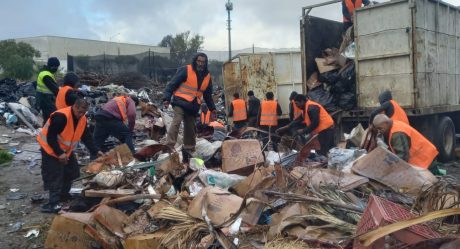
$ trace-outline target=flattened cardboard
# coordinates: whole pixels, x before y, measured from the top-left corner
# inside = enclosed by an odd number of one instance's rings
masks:
[[[301,179],[305,182],[309,182],[312,186],[317,187],[321,185],[334,185],[338,186],[341,190],[346,191],[350,190],[370,181],[365,177],[353,174],[338,171],[338,170],[323,168],[313,168],[299,167],[295,167],[290,173],[293,177],[297,179]]]
[[[154,233],[148,234],[139,235],[127,238],[124,242],[124,248],[127,249],[154,249],[161,248],[161,243],[162,237],[166,234],[166,230],[159,230]]]
[[[235,214],[239,209],[242,203],[243,199],[224,190],[217,187],[206,187],[200,191],[196,197],[192,201],[188,209],[188,214],[195,218],[202,219],[202,205],[207,202],[207,206],[206,208],[208,217],[209,217],[213,225],[220,225],[231,218],[232,214]]]
[[[418,194],[421,190],[430,186],[437,181],[436,177],[428,170],[418,169],[410,165],[389,151],[381,147],[377,147],[367,155],[357,160],[352,167],[352,171],[360,175],[365,176],[381,183],[391,188],[397,192],[400,192],[414,195]]]
[[[46,239],[44,247],[48,249],[60,249],[64,248],[69,249],[89,249],[94,248],[92,247],[99,244],[84,232],[84,227],[91,224],[92,220],[92,213],[68,213],[61,215],[55,217],[49,230]]]
[[[223,172],[237,174],[247,176],[252,173],[255,164],[264,163],[264,157],[262,154],[260,143],[257,139],[237,139],[235,140],[228,140],[223,142],[222,147],[222,168]]]

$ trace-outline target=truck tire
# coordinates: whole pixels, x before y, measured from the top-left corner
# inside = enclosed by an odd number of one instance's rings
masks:
[[[441,118],[435,131],[436,146],[439,152],[438,159],[441,162],[448,162],[454,159],[456,144],[456,136],[455,127],[453,122],[450,117],[445,116]]]

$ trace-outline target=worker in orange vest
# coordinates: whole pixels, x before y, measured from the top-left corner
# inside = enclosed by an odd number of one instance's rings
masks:
[[[290,103],[289,104],[289,117],[290,121],[296,120],[298,117],[302,115],[302,109],[297,107],[295,104],[294,98],[299,94],[295,91],[293,91],[290,96],[289,99]]]
[[[167,133],[166,145],[170,147],[174,147],[177,141],[180,126],[183,120],[184,127],[183,161],[187,163],[191,155],[195,151],[196,139],[196,121],[202,100],[206,102],[208,108],[211,112],[211,121],[214,121],[216,114],[216,110],[212,96],[213,89],[211,77],[208,68],[208,60],[206,54],[202,53],[197,53],[190,64],[177,70],[176,74],[168,84],[164,92],[163,101],[164,107],[168,108],[170,103],[172,105],[174,112],[173,120]]]
[[[311,100],[304,95],[298,94],[294,99],[296,106],[302,109],[302,115],[288,125],[279,129],[277,133],[281,135],[286,133],[289,131],[294,135],[318,134],[318,139],[321,147],[319,154],[326,156],[329,150],[335,146],[334,127],[334,122],[332,118],[322,105]]]
[[[367,0],[342,0],[342,4],[343,24],[343,28],[344,32],[353,25],[353,18],[355,9],[360,8],[364,5],[365,6],[369,5],[371,1]]]
[[[117,138],[121,143],[125,143],[128,146],[132,153],[135,153],[133,137],[133,132],[136,120],[136,107],[139,103],[137,96],[126,96],[122,95],[115,97],[103,105],[101,109],[95,114],[95,118],[96,122],[94,132],[94,139],[96,146],[106,151],[108,149],[102,147],[106,139],[110,136]],[[96,157],[92,154],[92,158]]]
[[[60,87],[55,102],[57,111],[58,110],[73,105],[78,97],[78,91],[77,89],[79,81],[79,76],[72,72],[68,72],[64,77],[64,82],[62,87]]]
[[[407,115],[404,110],[397,102],[393,100],[392,94],[391,91],[387,90],[380,94],[378,98],[379,98],[380,107],[379,107],[372,112],[370,116],[369,124],[372,124],[373,120],[375,116],[381,113],[385,114],[390,118],[393,120],[396,120],[409,124],[409,121]]]
[[[73,180],[79,177],[80,173],[79,167],[73,151],[80,140],[84,143],[91,153],[103,155],[94,144],[92,138],[91,133],[87,126],[87,120],[84,114],[88,111],[89,104],[85,99],[81,98],[76,100],[73,105],[53,112],[37,136],[37,140],[41,148],[42,160],[41,171],[44,186],[49,192],[49,202],[41,207],[41,211],[47,213],[57,213],[60,209],[59,202],[68,200],[71,197],[69,193]]]
[[[377,114],[373,120],[373,124],[380,134],[382,134],[391,151],[400,158],[413,166],[428,169],[432,164],[438,153],[436,147],[427,139],[415,129],[409,125],[403,122],[397,120],[393,120],[384,114]]]
[[[207,107],[207,106],[204,102],[201,106],[200,120],[200,124],[203,125],[209,125],[209,124],[211,121],[211,113]]]
[[[282,115],[282,110],[280,106],[276,100],[274,100],[274,96],[273,92],[267,92],[266,95],[266,99],[261,102],[259,114],[259,119],[258,117],[260,128],[267,131],[272,131],[272,129],[275,129],[278,125],[278,117]]]
[[[246,126],[247,122],[247,109],[246,102],[242,99],[240,99],[239,93],[234,93],[233,95],[234,99],[231,103],[229,108],[228,117],[233,117],[233,125],[236,130],[240,129]]]

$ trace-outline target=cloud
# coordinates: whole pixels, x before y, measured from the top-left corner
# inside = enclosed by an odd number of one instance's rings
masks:
[[[205,37],[204,50],[227,50],[227,38],[225,0],[171,0],[167,1],[157,0],[138,0],[134,1],[116,0],[56,1],[45,0],[37,1],[16,0],[5,2],[0,10],[3,22],[0,31],[0,39],[45,35],[52,35],[147,44],[157,45],[166,34],[176,34],[189,30],[194,34],[199,34]],[[301,17],[301,7],[325,1],[327,0],[291,0],[287,1],[271,0],[232,0],[235,9],[231,12],[232,24],[232,49],[238,49],[250,47],[254,44],[259,47],[277,48],[288,47],[300,47],[299,21]],[[316,16],[341,21],[341,8],[340,3],[315,9],[310,13]],[[454,5],[460,5],[460,0],[447,0]]]

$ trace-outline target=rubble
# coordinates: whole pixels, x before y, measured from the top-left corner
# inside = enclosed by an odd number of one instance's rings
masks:
[[[64,208],[65,212],[55,217],[48,231],[27,229],[22,236],[29,234],[30,238],[42,233],[46,234],[45,248],[206,248],[211,247],[234,248],[285,248],[351,248],[355,245],[364,244],[382,248],[394,242],[369,233],[369,212],[375,211],[376,200],[383,200],[408,215],[395,218],[390,222],[386,218],[371,228],[375,231],[411,218],[423,217],[423,229],[434,233],[424,239],[443,238],[457,230],[448,223],[427,218],[424,214],[459,207],[460,189],[456,179],[434,177],[429,171],[416,169],[380,146],[375,135],[359,126],[347,135],[347,148],[333,148],[327,158],[316,153],[320,148],[317,136],[309,136],[304,144],[281,140],[278,146],[269,146],[266,132],[252,127],[228,133],[226,129],[207,127],[198,134],[196,149],[189,163],[182,163],[181,138],[173,149],[162,144],[172,120],[172,110],[160,108],[154,95],[157,90],[153,87],[134,90],[121,85],[112,85],[108,79],[101,76],[87,74],[88,85],[81,88],[92,104],[89,119],[100,106],[113,96],[124,93],[137,95],[142,100],[135,129],[135,144],[137,152],[133,155],[127,146],[112,140],[105,144],[109,150],[106,154],[90,162],[88,153],[81,145],[76,152],[79,162],[84,165],[81,177],[75,180],[72,193],[76,198]],[[337,106],[336,91],[353,81],[352,71],[354,66],[335,50],[327,50],[320,62],[327,64],[309,80],[308,87],[314,92],[321,88],[322,97]],[[15,99],[0,104],[0,110],[15,116],[19,122],[10,124],[18,131],[33,135],[39,123],[30,101]],[[4,152],[35,167],[39,158],[38,147],[26,147]],[[390,232],[393,239],[411,230],[406,225]],[[215,94],[221,119],[225,119],[220,91]],[[18,192],[9,194],[9,201],[28,196]],[[420,243],[420,239],[404,243],[410,246]],[[36,202],[42,201],[43,197],[31,195]],[[11,138],[5,137],[7,145],[12,143]],[[27,92],[28,87],[23,86],[21,92]]]

